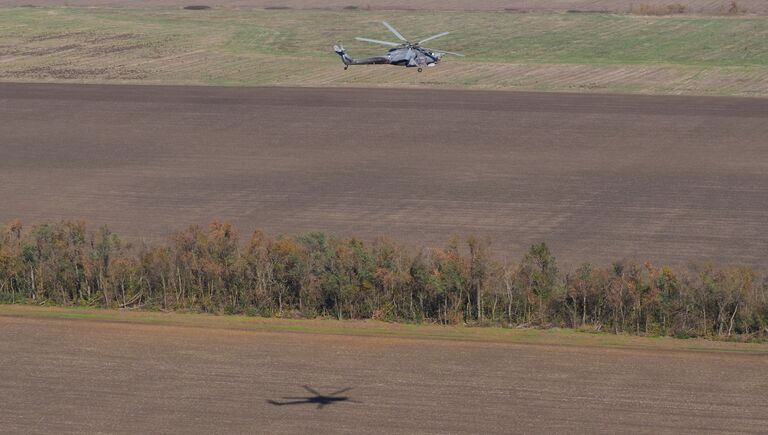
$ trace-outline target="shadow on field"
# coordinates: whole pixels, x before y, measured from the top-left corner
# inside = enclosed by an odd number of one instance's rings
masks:
[[[300,397],[282,397],[283,401],[267,400],[267,402],[275,406],[312,404],[317,404],[317,408],[320,409],[327,405],[331,405],[340,402],[362,403],[350,399],[348,396],[340,396],[338,395],[352,389],[352,387],[347,387],[326,395],[320,394],[319,392],[308,386],[304,385],[303,388],[312,394],[312,396]]]

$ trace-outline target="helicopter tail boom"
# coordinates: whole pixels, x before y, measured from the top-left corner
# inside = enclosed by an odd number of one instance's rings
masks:
[[[341,58],[345,66],[345,70],[349,65],[358,65],[381,64],[389,64],[391,60],[387,57],[382,56],[380,57],[375,57],[360,59],[355,59],[349,56],[343,46],[335,45],[334,50]]]

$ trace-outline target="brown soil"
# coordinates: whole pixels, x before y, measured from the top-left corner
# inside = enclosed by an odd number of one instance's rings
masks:
[[[767,424],[768,359],[764,355],[645,351],[319,335],[311,334],[266,333],[81,321],[49,320],[0,317],[0,398],[3,404],[0,426],[7,433],[416,433],[618,433],[681,433],[762,432]],[[275,406],[268,401],[285,402],[284,397],[313,397],[301,386],[307,385],[324,394],[351,387],[340,396],[350,399],[319,408],[314,404]]]
[[[732,0],[421,0],[417,1],[397,0],[211,0],[205,2],[205,6],[277,9],[304,9],[379,10],[422,10],[523,12],[536,11],[603,12],[651,11],[683,10],[687,13],[726,14],[733,10],[750,13],[763,14],[768,13],[768,4],[763,0],[736,0],[736,9],[732,5]],[[188,0],[68,0],[65,5],[73,6],[148,7],[172,7],[197,6],[198,4]],[[0,0],[0,6],[60,6],[61,2],[50,0]]]
[[[517,260],[533,242],[546,241],[566,266],[584,261],[607,262],[625,257],[656,262],[712,261],[763,266],[768,255],[768,154],[764,146],[768,131],[768,99],[621,96],[453,91],[340,89],[158,87],[0,84],[0,133],[3,157],[0,161],[0,223],[19,217],[24,222],[82,218],[133,238],[159,239],[192,223],[206,224],[215,219],[233,222],[246,234],[259,227],[273,234],[319,230],[371,239],[383,235],[415,245],[442,245],[452,236],[473,234],[491,239],[493,248]]]

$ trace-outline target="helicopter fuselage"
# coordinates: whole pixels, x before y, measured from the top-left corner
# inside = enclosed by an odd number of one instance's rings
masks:
[[[418,67],[433,65],[440,61],[441,56],[418,46],[410,46],[406,47],[394,48],[388,50],[387,56],[390,61],[389,63],[397,66]]]
[[[337,51],[342,57],[346,65],[390,64],[395,66],[416,67],[432,66],[439,62],[442,56],[417,46],[407,46],[389,49],[386,55],[359,59],[354,59],[347,56],[340,47]]]

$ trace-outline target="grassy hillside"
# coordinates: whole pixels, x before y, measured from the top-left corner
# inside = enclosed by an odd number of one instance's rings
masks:
[[[768,17],[712,17],[690,16],[658,17],[624,15],[547,13],[535,14],[498,13],[258,10],[126,10],[82,8],[0,8],[0,79],[26,81],[46,80],[234,85],[381,85],[563,90],[588,90],[653,93],[768,95]],[[446,30],[454,33],[433,43],[435,47],[464,53],[469,57],[449,59],[439,67],[418,75],[415,71],[388,67],[359,67],[345,72],[329,47],[341,40],[354,57],[381,53],[383,48],[353,40],[356,35],[389,40],[394,39],[379,22],[385,18],[413,39]]]

